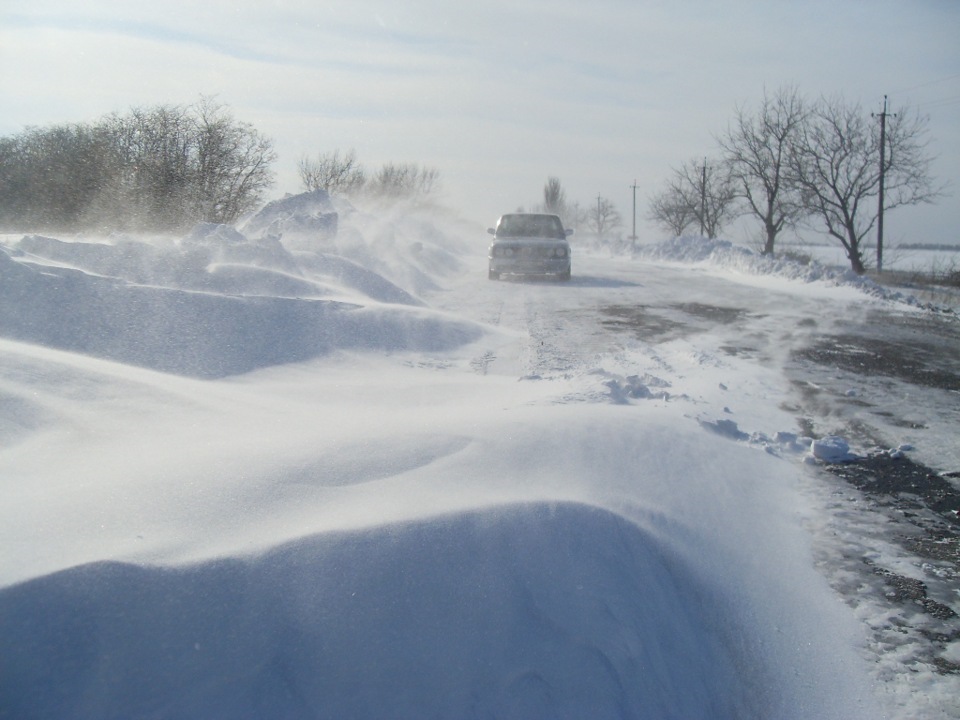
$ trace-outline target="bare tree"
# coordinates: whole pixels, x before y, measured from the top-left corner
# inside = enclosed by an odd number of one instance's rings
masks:
[[[247,124],[237,122],[225,108],[207,97],[194,107],[166,106],[135,108],[125,115],[110,115],[92,125],[66,125],[43,129],[29,128],[18,137],[0,139],[0,216],[10,223],[34,227],[143,229],[162,230],[181,229],[200,220],[229,223],[257,205],[273,178],[269,167],[275,158],[272,143]]]
[[[73,143],[73,130],[68,126],[57,126],[44,131],[30,128],[19,144],[18,153],[21,164],[21,177],[26,185],[19,188],[14,185],[11,189],[15,191],[22,188],[35,195],[34,202],[41,207],[33,208],[28,204],[24,208],[30,220],[41,220],[48,227],[54,227],[64,220],[71,217],[71,196],[65,193],[69,189],[62,182],[69,175],[68,168],[70,164],[70,147]],[[24,192],[23,200],[30,203],[29,196]]]
[[[271,141],[261,135],[250,125],[236,121],[225,107],[210,98],[203,98],[195,110],[195,142],[196,152],[194,190],[198,213],[204,221],[230,224],[262,202],[263,191],[273,183],[270,165],[276,158]]]
[[[195,146],[195,123],[186,109],[180,106],[163,105],[152,108],[134,108],[123,118],[114,116],[104,124],[119,149],[117,173],[107,190],[110,196],[109,204],[104,206],[104,197],[97,202],[97,211],[107,210],[102,220],[109,223],[112,217],[122,217],[124,204],[136,209],[128,226],[144,228],[182,227],[196,220],[193,157]]]
[[[619,213],[611,202],[607,198],[598,197],[597,202],[591,209],[587,211],[587,223],[590,230],[595,234],[598,239],[602,239],[604,235],[613,231],[621,226],[621,219]]]
[[[552,176],[548,178],[543,190],[544,199],[543,206],[544,212],[558,215],[563,218],[566,211],[566,194],[558,177]]]
[[[755,115],[749,115],[743,108],[737,107],[733,126],[717,141],[724,151],[731,178],[747,212],[761,220],[765,233],[763,254],[773,254],[777,236],[784,228],[793,227],[804,212],[799,190],[790,182],[788,168],[791,145],[801,128],[807,114],[806,106],[795,87],[781,87],[772,98],[765,92],[760,108]]]
[[[533,211],[558,215],[566,228],[574,227],[587,222],[587,214],[583,211],[578,202],[567,202],[566,193],[559,178],[551,175],[543,187],[543,202],[532,207]]]
[[[806,207],[844,247],[854,272],[861,274],[867,271],[862,244],[877,222],[880,178],[880,139],[879,124],[857,104],[848,103],[841,96],[830,99],[821,99],[812,110],[809,122],[805,123],[791,154],[790,167],[793,179],[800,187]],[[884,208],[888,209],[933,201],[942,194],[942,187],[935,186],[929,171],[931,157],[926,154],[925,136],[928,122],[924,116],[902,109],[889,117],[886,127],[885,194]]]
[[[439,182],[439,171],[433,168],[424,167],[411,163],[398,164],[392,163],[386,163],[374,175],[365,186],[365,190],[371,194],[383,198],[425,198],[432,194],[437,189]]]
[[[665,213],[665,217],[672,217],[677,225],[689,214],[699,226],[701,232],[710,238],[715,238],[726,223],[736,214],[735,203],[737,196],[736,188],[725,163],[691,160],[676,169],[664,192],[654,198],[662,203],[659,210]],[[684,228],[695,223],[683,222]],[[651,213],[658,212],[657,208],[651,207]]]
[[[87,209],[99,195],[111,176],[113,166],[111,149],[108,140],[97,126],[83,124],[38,128],[30,127],[18,136],[0,139],[0,220],[8,227],[64,229],[76,229],[84,220]]]
[[[339,150],[319,155],[315,160],[303,156],[298,164],[298,171],[304,187],[308,191],[322,189],[333,195],[349,195],[362,188],[366,181],[366,173],[357,161],[356,153],[352,148],[341,157]]]
[[[698,221],[693,210],[687,203],[684,197],[671,185],[650,197],[647,218],[676,236],[681,236],[692,225]]]

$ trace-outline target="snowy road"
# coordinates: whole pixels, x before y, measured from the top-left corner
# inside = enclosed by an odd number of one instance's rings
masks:
[[[172,255],[163,265],[170,290],[112,281],[20,254],[3,263],[5,303],[33,301],[3,316],[9,335],[0,341],[0,484],[0,617],[20,660],[0,667],[25,694],[0,695],[0,703],[42,716],[164,715],[250,716],[264,697],[275,715],[359,717],[389,706],[399,716],[716,717],[879,717],[949,717],[956,684],[946,672],[957,649],[949,616],[936,627],[882,602],[887,576],[865,570],[860,558],[907,581],[943,574],[927,605],[949,610],[950,561],[924,565],[883,533],[888,521],[802,461],[810,445],[799,437],[857,427],[858,412],[881,420],[935,410],[947,388],[913,405],[897,400],[889,416],[871,412],[883,402],[802,352],[873,317],[882,304],[854,288],[692,265],[576,255],[572,282],[487,281],[480,255],[449,256],[418,243],[418,262],[448,268],[426,279],[379,247],[379,272],[418,279],[425,307],[381,302],[357,294],[371,273],[331,274],[329,259],[282,256],[284,269],[211,265],[206,275]],[[950,414],[908,427],[877,422],[875,429],[952,462],[943,432]],[[199,364],[186,365],[152,336],[150,301],[165,308],[160,338],[184,339]],[[316,297],[263,300],[270,287],[289,288],[296,262]],[[64,291],[84,299],[72,325],[46,330],[44,313],[70,305]],[[107,249],[46,243],[80,267]],[[212,380],[158,372],[178,363],[206,379],[227,368],[258,368]],[[61,694],[46,694],[44,677],[69,676]],[[902,638],[893,653],[884,631],[896,626]],[[91,631],[106,650],[89,656]],[[241,281],[258,290],[248,298],[235,291]],[[949,633],[943,642],[924,639],[931,629]],[[208,274],[232,293],[210,292]],[[144,368],[110,361],[118,355],[136,359]],[[103,333],[115,319],[124,332]]]
[[[854,463],[807,469],[804,491],[820,505],[811,525],[818,563],[837,591],[867,618],[876,648],[885,653],[896,647],[900,662],[931,662],[947,675],[960,671],[956,652],[945,663],[938,653],[960,641],[960,622],[956,610],[960,580],[960,472],[960,445],[955,441],[960,422],[960,328],[955,315],[918,312],[899,305],[880,306],[838,289],[807,293],[776,286],[763,276],[753,278],[702,268],[581,256],[573,283],[528,282],[490,283],[478,278],[436,298],[456,311],[516,332],[516,346],[483,353],[482,369],[569,382],[566,394],[555,401],[672,402],[685,406],[681,414],[693,416],[735,441],[775,436],[777,429],[812,436],[836,435],[849,439],[863,459]],[[910,459],[886,453],[886,448],[909,447]],[[602,399],[597,379],[604,378],[608,396]],[[881,674],[889,679],[897,671],[890,667]]]
[[[728,368],[738,383],[757,383],[749,392],[762,393],[767,404],[784,410],[809,434],[840,434],[866,449],[876,445],[916,444],[918,457],[935,470],[960,469],[960,445],[953,441],[955,428],[960,427],[960,366],[956,317],[918,313],[904,307],[881,307],[842,287],[805,293],[768,277],[731,276],[706,269],[586,255],[578,257],[578,275],[568,284],[522,280],[496,283],[472,276],[432,298],[438,307],[516,333],[516,346],[489,349],[473,360],[485,372],[552,378],[587,378],[608,373],[619,381],[633,374],[672,384],[674,391],[709,401],[723,396],[698,381],[699,367]],[[746,430],[769,432],[768,417]]]

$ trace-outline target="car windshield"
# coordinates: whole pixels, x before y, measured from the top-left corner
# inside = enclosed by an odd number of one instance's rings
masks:
[[[498,224],[496,233],[497,237],[534,237],[562,239],[566,237],[561,221],[556,215],[545,215],[515,214],[502,216]]]

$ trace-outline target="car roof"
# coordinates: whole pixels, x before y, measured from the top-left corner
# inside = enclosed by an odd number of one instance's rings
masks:
[[[546,238],[564,240],[567,234],[559,217],[555,214],[533,213],[509,213],[501,216],[497,224],[496,237],[509,237],[520,238],[524,237],[537,238]]]
[[[500,219],[516,217],[533,218],[555,218],[559,219],[559,215],[552,213],[534,213],[518,212],[516,213],[508,213],[501,215]]]

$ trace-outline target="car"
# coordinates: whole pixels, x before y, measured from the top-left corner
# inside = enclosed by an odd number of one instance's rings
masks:
[[[523,275],[552,276],[565,282],[571,278],[571,250],[568,238],[574,230],[564,228],[561,219],[556,214],[528,213],[512,213],[500,216],[495,228],[489,228],[487,232],[494,236],[488,251],[488,278],[497,281],[504,275]]]

